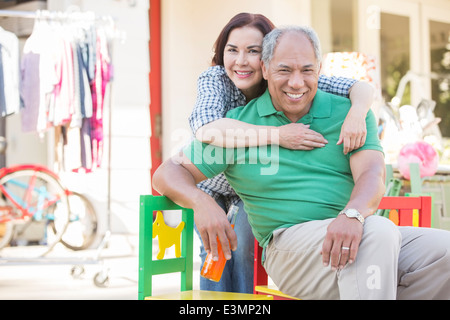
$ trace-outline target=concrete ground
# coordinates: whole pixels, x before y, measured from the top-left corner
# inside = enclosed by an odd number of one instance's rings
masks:
[[[0,300],[136,300],[138,295],[138,241],[137,236],[129,235],[111,235],[107,246],[101,250],[71,251],[58,244],[46,258],[36,259],[21,263],[14,261],[3,261],[0,251]],[[155,276],[153,282],[153,294],[168,293],[179,290],[179,274]],[[198,288],[199,276],[199,264],[198,253],[194,252],[194,289]],[[104,275],[108,275],[109,281],[103,288],[94,283],[94,278],[97,274],[100,281],[105,279]]]

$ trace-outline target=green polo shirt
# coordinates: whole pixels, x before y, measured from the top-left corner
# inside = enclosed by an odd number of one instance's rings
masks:
[[[285,149],[276,145],[236,149],[216,147],[194,140],[184,151],[187,156],[208,179],[223,172],[230,184],[243,201],[253,233],[261,246],[265,247],[270,240],[274,230],[313,220],[320,220],[335,217],[345,206],[349,200],[354,184],[349,163],[350,155],[364,149],[382,150],[377,134],[377,126],[373,112],[369,112],[366,118],[367,138],[364,146],[348,155],[343,155],[343,145],[336,145],[339,138],[341,127],[351,106],[350,100],[318,90],[309,113],[300,119],[298,123],[309,124],[311,129],[322,134],[329,141],[325,147],[307,151]],[[257,125],[278,126],[292,123],[282,112],[276,111],[272,104],[270,95],[267,90],[262,96],[251,101],[247,106],[234,109],[228,112],[227,117]],[[253,132],[247,132],[250,138]]]

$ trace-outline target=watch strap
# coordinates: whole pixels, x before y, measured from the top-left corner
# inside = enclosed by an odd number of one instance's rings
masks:
[[[354,209],[343,209],[339,214],[339,215],[343,214],[347,216],[348,218],[352,218],[356,219],[363,224],[364,224],[364,217],[360,214],[358,210]],[[350,211],[354,213],[352,214],[350,214]]]

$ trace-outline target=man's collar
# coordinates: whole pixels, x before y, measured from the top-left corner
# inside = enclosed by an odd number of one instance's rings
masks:
[[[259,117],[263,117],[274,114],[278,112],[274,107],[272,103],[270,94],[268,89],[266,89],[266,90],[262,96],[258,98],[257,106],[258,110]]]
[[[313,118],[327,118],[331,116],[331,105],[330,96],[318,89],[315,96],[311,107],[309,112],[298,121],[304,123],[310,123]],[[278,113],[274,107],[272,103],[270,94],[267,88],[265,93],[260,97],[258,103],[257,102],[258,113],[260,117],[263,117]]]
[[[332,109],[330,95],[318,89],[316,94],[314,98],[312,106],[308,114],[312,114],[314,118],[329,118],[331,115],[331,107]]]

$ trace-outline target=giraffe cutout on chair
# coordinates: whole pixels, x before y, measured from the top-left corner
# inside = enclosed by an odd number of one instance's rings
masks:
[[[181,233],[183,229],[185,224],[182,220],[176,228],[173,228],[166,225],[161,211],[157,211],[156,219],[153,223],[153,230],[152,237],[154,238],[158,235],[158,241],[159,251],[157,255],[157,259],[160,260],[164,258],[165,252],[166,249],[171,247],[171,246],[175,245],[175,255],[178,259],[181,255]]]

